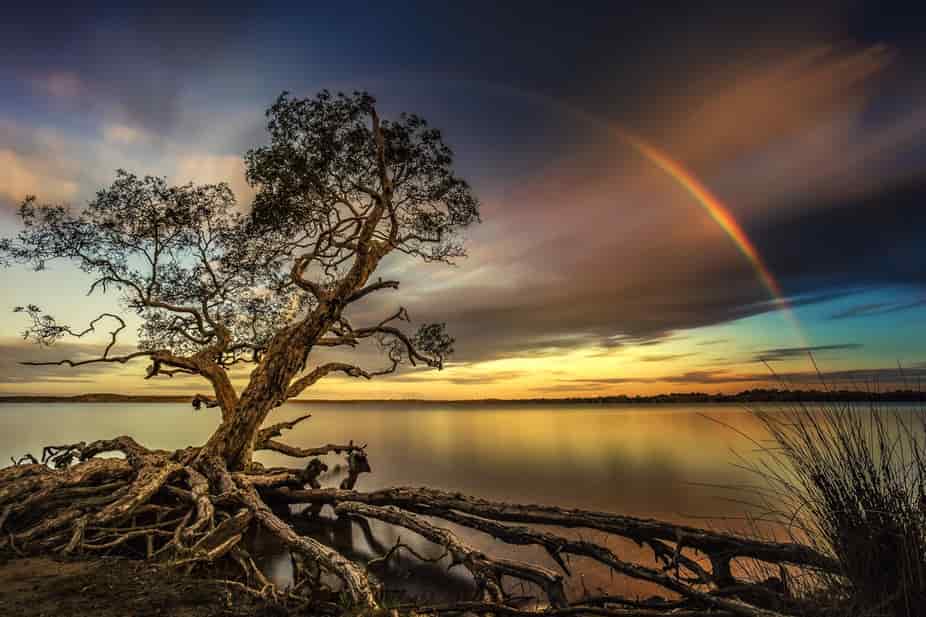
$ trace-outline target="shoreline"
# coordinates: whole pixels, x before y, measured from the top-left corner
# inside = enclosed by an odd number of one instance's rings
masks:
[[[810,404],[840,402],[891,403],[926,403],[926,393],[910,390],[882,392],[867,392],[851,390],[828,391],[812,390],[750,390],[734,394],[674,393],[645,396],[630,396],[626,395],[590,397],[530,398],[506,399],[499,398],[471,399],[295,399],[286,402],[291,404],[346,405],[380,404],[389,405],[584,405],[609,404],[646,405],[735,404],[754,403],[806,403]],[[88,403],[189,403],[193,395],[126,395],[111,393],[90,393],[67,396],[37,395],[0,395],[0,404],[23,403],[81,404]]]
[[[211,579],[169,572],[146,561],[107,557],[84,559],[68,559],[57,557],[25,557],[0,553],[0,613],[23,617],[46,617],[50,615],[73,617],[154,617],[158,615],[175,615],[185,617],[247,617],[276,615],[281,617],[291,613],[270,606],[261,600]]]

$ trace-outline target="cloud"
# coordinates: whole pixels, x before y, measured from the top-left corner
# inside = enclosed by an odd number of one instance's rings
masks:
[[[247,18],[253,9],[243,5],[221,10],[179,5],[163,7],[156,15],[140,7],[110,6],[72,11],[63,6],[50,13],[22,7],[5,14],[0,30],[2,56],[18,60],[1,69],[5,78],[20,78],[42,97],[51,97],[59,109],[93,116],[106,114],[120,117],[124,123],[160,134],[177,123],[186,95],[197,91],[204,80],[240,67],[234,56],[248,45],[242,40],[254,23]],[[36,48],[35,33],[40,31],[50,41],[55,41],[53,53]]]
[[[78,192],[78,184],[72,180],[55,175],[49,168],[51,164],[36,157],[27,157],[9,149],[0,149],[0,197],[14,203],[20,201],[27,196],[40,194],[45,198],[52,200],[64,200],[72,198]]]
[[[808,354],[817,354],[822,352],[858,350],[864,347],[860,344],[848,343],[837,344],[797,347],[768,349],[757,352],[754,357],[754,361],[767,362],[791,359],[791,358],[808,356]]]
[[[895,56],[890,49],[880,45],[852,48],[816,44],[802,49],[778,50],[769,57],[753,54],[707,75],[695,76],[689,90],[692,94],[681,101],[689,110],[674,142],[688,158],[699,160],[725,159],[743,154],[752,155],[772,142],[802,137],[817,130],[821,119],[828,120],[844,109],[855,110],[860,106],[864,89],[890,65]]]
[[[306,19],[267,13],[256,28],[245,9],[215,13],[192,7],[167,7],[156,16],[128,5],[116,11],[64,10],[49,15],[23,6],[29,18],[0,23],[2,51],[22,60],[23,88],[41,94],[32,98],[3,97],[0,110],[30,131],[49,121],[72,130],[65,145],[53,147],[32,137],[0,140],[0,199],[14,201],[31,191],[50,201],[90,195],[121,165],[141,173],[166,174],[173,183],[229,181],[241,203],[250,197],[239,152],[265,137],[259,107],[285,86],[306,95],[325,85],[372,88],[388,110],[422,111],[456,146],[459,166],[484,200],[485,223],[467,234],[471,259],[450,270],[391,263],[403,285],[400,298],[372,299],[358,310],[372,323],[404,302],[418,321],[446,321],[458,340],[456,360],[466,363],[517,356],[539,357],[581,348],[612,354],[619,348],[658,346],[693,328],[721,324],[775,310],[776,304],[736,245],[683,187],[615,136],[615,125],[640,133],[692,172],[728,205],[795,306],[826,302],[861,286],[926,285],[926,259],[921,236],[926,224],[926,176],[917,177],[926,120],[919,78],[892,49],[854,45],[818,45],[834,22],[829,15],[798,33],[745,10],[749,27],[762,24],[763,37],[746,27],[716,38],[716,25],[685,23],[682,38],[657,14],[562,15],[551,24],[524,29],[516,42],[500,26],[475,44],[444,35],[476,22],[521,25],[517,9],[486,8],[496,20],[454,9],[372,11],[360,22],[327,14]],[[409,88],[405,78],[419,70],[444,77],[429,88]],[[61,49],[53,54],[34,53],[37,24]],[[591,30],[603,35],[551,46],[551,34]],[[318,58],[318,71],[280,61],[278,55]],[[889,303],[856,310],[857,317],[902,309]],[[343,55],[343,30],[361,42]],[[681,355],[652,353],[648,362],[668,361]],[[613,36],[613,32],[648,32],[648,37]],[[714,379],[718,374],[692,374],[688,378]],[[254,44],[271,35],[275,45]],[[0,67],[0,79],[15,69]]]
[[[823,372],[822,376],[814,371],[785,372],[773,374],[768,372],[748,373],[709,369],[688,371],[683,373],[654,377],[607,377],[561,380],[561,389],[567,390],[572,387],[590,389],[597,387],[632,384],[702,385],[723,387],[732,384],[749,384],[779,388],[810,387],[814,388],[831,387],[854,389],[873,389],[880,384],[886,387],[909,387],[910,380],[926,378],[926,369],[920,363],[909,368],[897,369],[865,368]]]
[[[633,234],[619,233],[603,223],[587,223],[594,210],[561,207],[559,223],[538,230],[528,238],[514,231],[519,214],[500,210],[495,221],[485,223],[510,230],[511,241],[492,238],[509,248],[517,242],[524,246],[520,254],[495,265],[493,255],[475,257],[480,277],[468,277],[469,261],[450,272],[461,280],[431,296],[425,291],[430,275],[424,268],[403,277],[403,294],[413,294],[412,314],[426,321],[447,321],[459,342],[460,358],[472,361],[494,357],[515,356],[538,347],[537,341],[556,341],[559,348],[601,346],[656,344],[682,331],[727,322],[775,310],[775,305],[749,265],[721,231],[707,227],[691,236],[687,227],[659,229],[664,220],[690,220],[692,206],[667,204],[662,218],[654,208],[650,219],[636,224]],[[750,230],[773,273],[794,293],[791,304],[803,307],[849,297],[860,285],[874,288],[899,285],[926,286],[926,256],[921,249],[920,229],[926,228],[926,210],[920,206],[926,197],[926,178],[910,180],[857,199],[832,203],[814,204]],[[555,230],[577,230],[575,235],[544,241]],[[559,204],[573,203],[554,194],[550,199]],[[542,265],[543,274],[537,281],[533,271]],[[509,287],[495,285],[503,281],[517,281]],[[566,334],[583,332],[583,337],[566,338]],[[623,210],[615,209],[616,225]],[[603,185],[601,195],[608,195],[608,185]],[[480,242],[478,229],[472,241]],[[601,243],[611,233],[615,239]],[[577,179],[575,186],[587,184]]]
[[[564,338],[549,348],[588,347],[595,338],[605,345],[654,344],[684,330],[728,322],[775,310],[778,306],[736,245],[699,205],[667,175],[649,165],[612,134],[606,117],[598,124],[584,116],[573,120],[597,127],[599,134],[517,184],[488,206],[484,226],[470,235],[473,260],[478,260],[480,277],[469,276],[467,263],[461,266],[459,283],[446,286],[437,300],[422,298],[419,313],[429,320],[447,320],[459,335],[461,357],[471,360],[518,355],[537,348],[536,342],[581,332],[584,337]],[[703,96],[700,111],[673,110],[675,135],[665,138],[665,148],[723,198],[796,308],[844,297],[860,284],[925,284],[926,260],[914,229],[926,227],[922,201],[926,196],[926,178],[898,178],[893,162],[923,140],[926,117],[913,102],[871,124],[860,110],[878,106],[877,92],[890,56],[881,49],[814,50],[763,65],[740,67]],[[713,125],[698,118],[725,118],[719,145],[710,139]],[[774,131],[753,130],[767,114],[774,114]],[[801,140],[812,134],[823,146],[811,148]],[[782,167],[810,152],[795,169]],[[753,122],[741,123],[742,115],[756,115]]]
[[[918,173],[901,180],[846,199],[822,200],[808,195],[784,216],[774,219],[754,237],[770,268],[793,289],[799,291],[827,289],[844,290],[906,286],[920,288],[926,285],[926,256],[921,249],[920,231],[926,223],[926,211],[921,207],[926,195],[926,173]]]
[[[570,381],[566,383],[531,387],[529,391],[547,394],[558,394],[587,393],[600,391],[602,384],[594,383],[578,383]]]
[[[459,370],[453,370],[446,373],[438,373],[434,371],[427,371],[409,372],[389,379],[391,381],[402,383],[420,383],[425,382],[432,383],[436,382],[457,385],[468,386],[496,384],[524,377],[527,373],[520,371],[495,371],[478,374],[466,374]]]
[[[85,384],[106,381],[127,369],[133,370],[140,378],[144,376],[145,359],[141,358],[128,365],[108,363],[94,363],[75,367],[63,366],[25,366],[22,362],[47,362],[68,359],[77,361],[90,359],[99,357],[105,345],[78,343],[67,341],[61,341],[50,347],[43,347],[28,341],[6,338],[0,340],[0,384],[40,384],[48,382]],[[119,355],[135,349],[123,346],[112,349],[112,355]]]
[[[121,145],[130,145],[145,142],[151,140],[151,135],[146,131],[140,128],[119,124],[106,124],[103,128],[103,133],[104,141],[110,144]]]
[[[889,302],[870,303],[853,306],[833,314],[830,319],[836,320],[860,317],[864,317],[888,314],[922,307],[926,306],[926,299],[903,303]]]
[[[774,377],[770,374],[760,376],[753,374],[743,375],[720,370],[694,370],[679,374],[654,377],[612,377],[590,378],[566,381],[585,384],[610,385],[633,384],[710,384],[749,383],[769,381]]]
[[[657,354],[642,356],[638,359],[642,362],[666,362],[694,356],[699,354],[693,353],[660,354]]]
[[[245,165],[243,159],[240,155],[219,155],[202,153],[181,156],[176,164],[176,170],[171,179],[178,184],[192,181],[196,183],[211,183],[228,182],[239,203],[247,203],[254,194],[254,190],[248,185],[245,176]]]
[[[32,83],[34,88],[38,91],[44,94],[55,98],[66,99],[74,99],[81,95],[85,90],[85,85],[76,73],[68,71],[55,71],[33,78]]]

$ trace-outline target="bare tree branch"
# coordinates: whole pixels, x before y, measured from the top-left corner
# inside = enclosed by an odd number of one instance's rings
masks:
[[[76,360],[66,359],[55,361],[26,361],[20,362],[20,364],[30,366],[61,366],[65,365],[74,367],[97,363],[119,363],[123,364],[136,358],[153,356],[156,352],[139,351],[120,356],[104,357],[95,358],[84,360]]]
[[[398,359],[393,359],[391,366],[380,370],[368,371],[354,365],[340,362],[332,362],[321,365],[302,377],[293,382],[286,391],[285,399],[294,398],[321,379],[331,373],[340,372],[351,377],[370,379],[395,372],[399,363]]]
[[[350,295],[345,302],[350,303],[357,301],[370,294],[383,289],[398,289],[400,284],[399,281],[391,280],[384,281],[380,279],[376,282],[368,285]]]

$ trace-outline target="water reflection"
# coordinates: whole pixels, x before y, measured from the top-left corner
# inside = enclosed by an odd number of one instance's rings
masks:
[[[758,421],[741,408],[728,406],[489,406],[350,404],[283,405],[267,422],[282,421],[310,410],[314,417],[284,434],[283,441],[304,446],[353,441],[367,444],[374,473],[360,476],[359,490],[398,485],[423,485],[466,492],[493,499],[579,507],[733,529],[744,528],[738,519],[748,507],[728,492],[707,485],[741,486],[756,482],[756,478],[734,464],[734,451],[747,460],[757,457],[756,446],[743,433],[761,442],[766,437]],[[193,411],[185,404],[8,404],[0,406],[0,454],[4,461],[27,452],[39,453],[44,445],[130,434],[149,447],[171,449],[204,442],[220,419],[215,410]],[[367,530],[350,521],[320,526],[317,521],[305,520],[305,531],[356,556],[367,558],[386,552],[399,538],[425,556],[437,557],[441,551],[411,533],[374,521]],[[447,563],[418,564],[405,556],[394,562],[386,586],[412,586],[423,595],[439,588],[447,600],[471,593],[471,581],[463,568],[454,568],[446,576]],[[572,594],[598,590],[647,593],[645,588],[614,579],[607,573],[580,564],[569,588]],[[503,548],[505,557],[528,558],[553,568],[557,567],[539,547]],[[625,559],[648,558],[638,546],[610,537],[606,543]],[[290,560],[274,558],[268,546],[265,564],[279,581],[291,576]],[[497,553],[502,549],[480,534],[454,528],[480,550]],[[274,453],[259,453],[258,460],[269,465],[295,465],[293,459]],[[604,540],[604,535],[583,531],[585,539]],[[328,457],[330,467],[342,461],[337,457]],[[335,473],[327,481],[336,486],[339,479]],[[720,419],[727,428],[703,416]]]

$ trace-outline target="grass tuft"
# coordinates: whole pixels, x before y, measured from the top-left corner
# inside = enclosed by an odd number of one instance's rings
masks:
[[[808,543],[840,560],[843,576],[818,581],[817,590],[828,602],[839,602],[848,614],[869,616],[880,615],[911,617],[926,612],[926,414],[923,410],[876,403],[850,403],[797,404],[785,409],[753,411],[771,437],[771,445],[763,448],[765,455],[753,468],[771,487],[764,500],[797,541]]]

